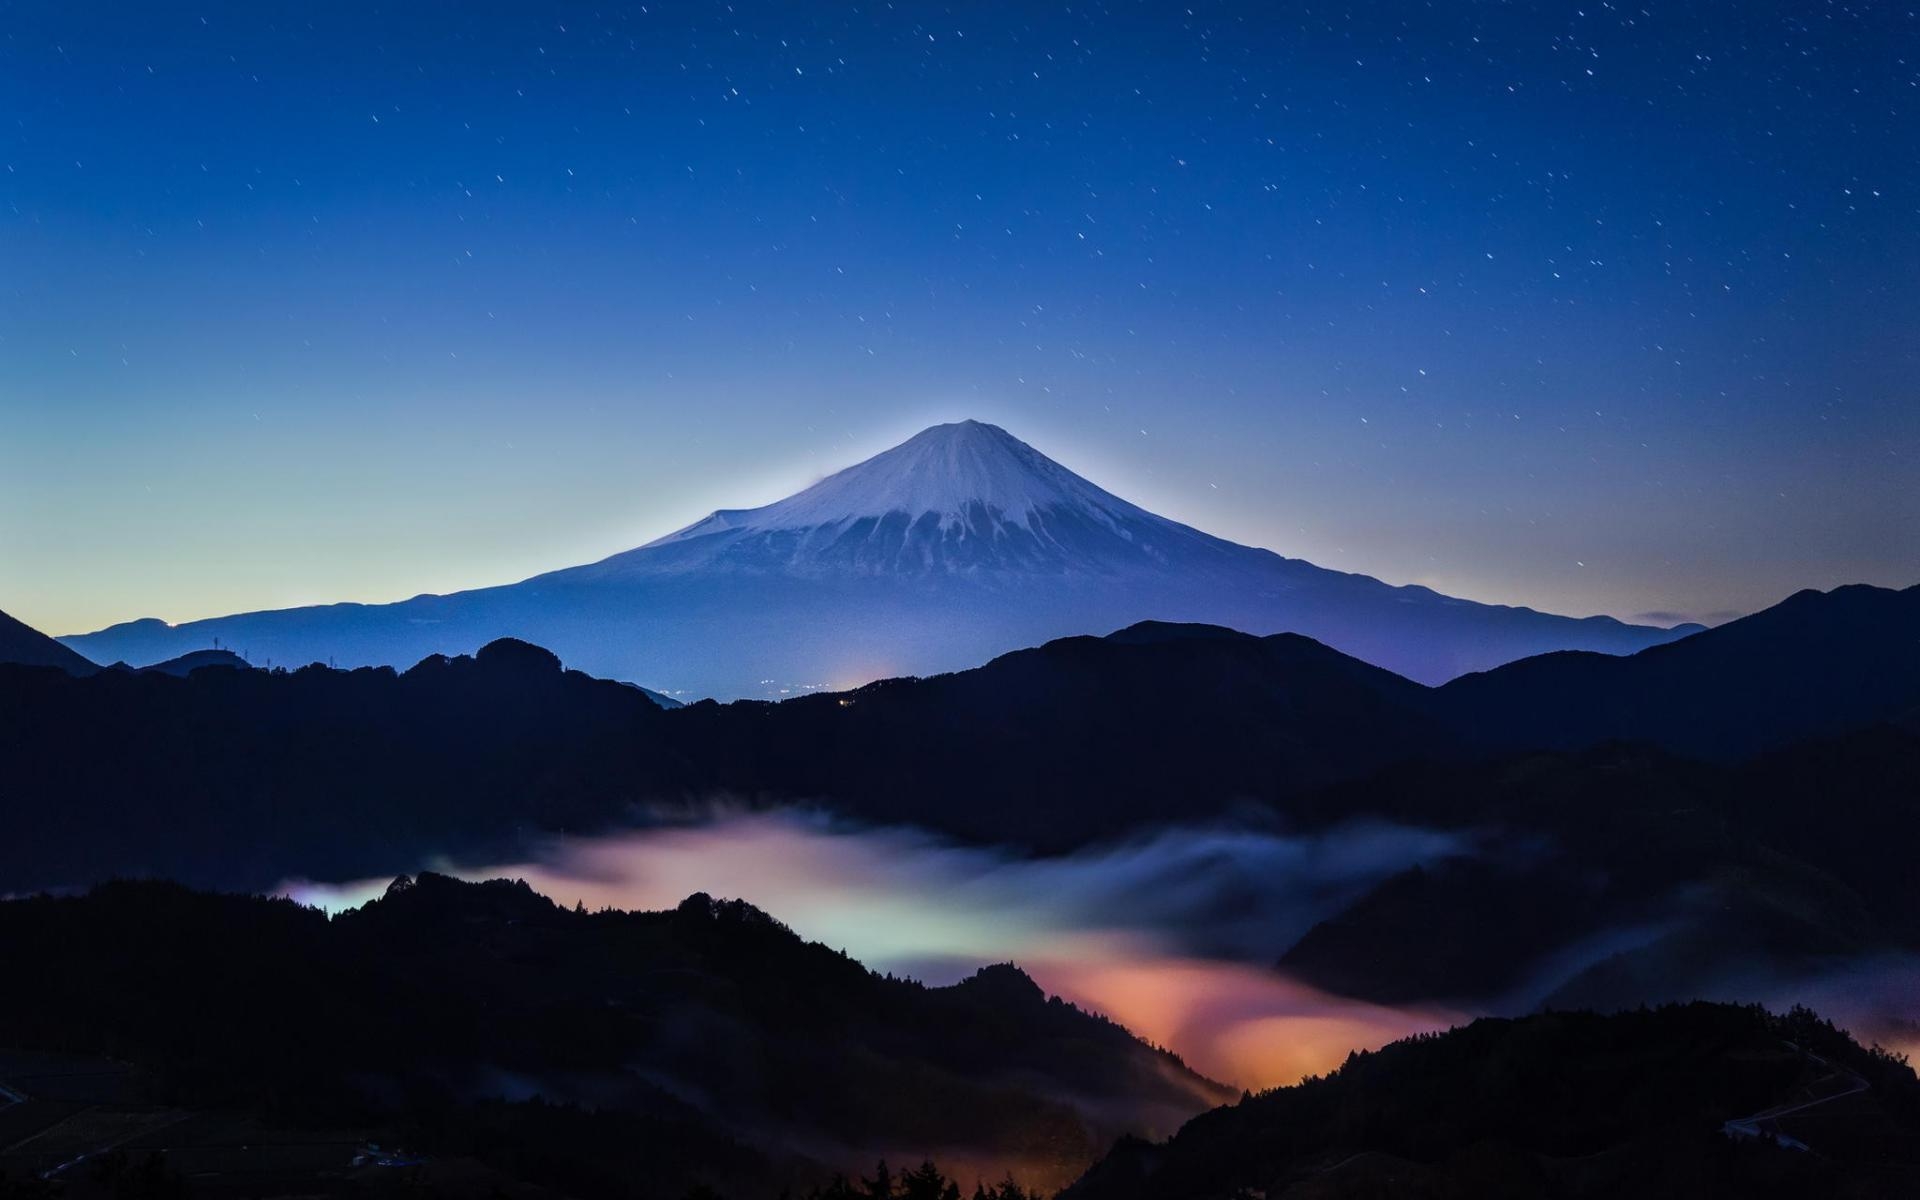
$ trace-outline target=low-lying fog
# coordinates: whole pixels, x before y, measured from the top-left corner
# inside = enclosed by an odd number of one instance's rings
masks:
[[[1217,1080],[1252,1089],[1288,1083],[1336,1066],[1349,1053],[1477,1015],[1436,1007],[1386,1007],[1328,995],[1277,973],[1272,964],[1309,927],[1393,872],[1475,850],[1460,836],[1374,823],[1304,837],[1240,829],[1178,829],[1121,845],[1039,860],[951,843],[918,830],[855,828],[812,812],[721,813],[701,822],[543,843],[527,861],[479,867],[433,865],[463,879],[519,878],[561,904],[630,909],[669,909],[694,891],[748,900],[811,939],[845,951],[871,968],[944,985],[992,962],[1015,961],[1049,992],[1111,1017]],[[1868,1037],[1894,1044],[1912,1031],[1886,1014],[1905,1012],[1920,974],[1907,962],[1860,965],[1789,994],[1764,977],[1730,981],[1722,998],[1809,1003]],[[338,911],[384,891],[385,879],[338,886],[292,881],[281,890],[301,901]]]

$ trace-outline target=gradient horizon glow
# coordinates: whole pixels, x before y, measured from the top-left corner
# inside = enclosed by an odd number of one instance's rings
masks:
[[[717,508],[764,504],[942,419],[989,419],[1134,503],[1240,542],[1475,599],[1666,622],[1754,610],[1801,588],[1920,579],[1920,154],[1920,17],[1896,6],[1517,4],[709,4],[28,3],[0,22],[0,608],[49,632],[502,583],[633,547]]]

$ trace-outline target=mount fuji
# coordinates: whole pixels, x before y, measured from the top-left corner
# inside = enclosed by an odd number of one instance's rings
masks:
[[[377,605],[345,604],[252,613],[174,625],[148,618],[61,640],[96,661],[150,662],[206,646],[216,637],[259,662],[409,665],[428,654],[466,652],[506,635],[550,647],[572,667],[685,695],[727,697],[774,695],[970,667],[1001,653],[1069,634],[1102,633],[1144,620],[1219,624],[1257,633],[1297,632],[1421,682],[1434,683],[1545,651],[1577,649],[1626,654],[1693,631],[1629,625],[1607,617],[1571,618],[1450,598],[1423,587],[1392,585],[1223,540],[1137,507],[1068,470],[994,425],[967,421],[934,427],[777,503],[754,509],[718,511],[684,529],[596,563],[540,575],[515,584]]]

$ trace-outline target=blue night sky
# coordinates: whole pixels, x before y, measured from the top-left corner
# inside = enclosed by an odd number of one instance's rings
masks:
[[[1803,586],[1920,581],[1920,17],[1902,4],[1230,4],[436,3],[58,3],[0,9],[0,607],[49,631],[500,583],[636,545],[717,507],[764,503],[940,419],[987,418],[1127,498],[1215,533],[1385,579],[1567,612],[1704,616],[1755,609]]]

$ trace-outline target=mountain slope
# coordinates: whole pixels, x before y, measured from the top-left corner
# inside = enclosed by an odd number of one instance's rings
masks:
[[[96,664],[53,638],[39,632],[5,613],[0,611],[0,663],[55,667],[74,675],[88,675],[100,669]]]
[[[1283,800],[1405,760],[1451,754],[1457,742],[1428,709],[1431,690],[1294,634],[1257,637],[1215,627],[1142,623],[1104,638],[1073,637],[1001,656],[976,669],[931,678],[883,681],[845,694],[797,698],[780,704],[693,705],[673,725],[676,746],[716,770],[716,782],[735,793],[822,796],[871,819],[921,824],[982,841],[1010,842],[1056,850],[1162,823],[1211,819],[1241,801]]]
[[[503,640],[472,658],[428,658],[401,675],[387,669],[274,671],[202,670],[186,676],[109,670],[81,680],[39,669],[0,667],[0,894],[135,875],[226,887],[269,888],[293,873],[325,878],[392,874],[435,852],[484,852],[514,845],[521,832],[604,824],[647,795],[680,796],[695,773],[671,748],[659,722],[669,714],[636,688],[563,671],[551,653]]]
[[[150,618],[65,640],[82,653],[143,664],[221,639],[259,661],[405,665],[431,653],[463,652],[505,635],[549,646],[585,670],[689,695],[766,696],[965,668],[1015,648],[1149,620],[1219,624],[1258,633],[1295,632],[1428,684],[1551,649],[1627,653],[1685,633],[1623,624],[1610,618],[1575,619],[1448,598],[1421,587],[1398,587],[1225,541],[1145,511],[1088,482],[997,427],[970,421],[936,427],[778,503],[751,510],[726,510],[632,551],[510,585],[381,605],[349,604],[239,615],[172,626]]]
[[[1125,1142],[1063,1196],[1063,1200],[1226,1200],[1243,1197],[1507,1197],[1886,1196],[1912,1194],[1920,1184],[1920,1083],[1905,1063],[1866,1049],[1803,1009],[1779,1018],[1754,1008],[1694,1004],[1618,1014],[1547,1013],[1516,1020],[1491,1019],[1352,1056],[1335,1074],[1248,1098],[1195,1119],[1164,1145]]]
[[[111,671],[86,679],[0,666],[0,892],[149,874],[216,886],[268,887],[293,874],[336,879],[395,873],[435,854],[505,854],[523,833],[600,828],[628,819],[635,804],[705,802],[728,794],[768,803],[820,801],[862,819],[921,825],[971,840],[1063,849],[1149,825],[1214,818],[1241,804],[1271,803],[1411,757],[1447,752],[1448,736],[1420,705],[1429,690],[1290,634],[1261,639],[1219,629],[1141,625],[1106,639],[1070,638],[949,676],[881,683],[846,695],[662,709],[639,689],[563,670],[553,654],[513,640],[489,644],[475,658],[429,658],[403,674],[388,670],[198,671],[187,677]]]
[[[1920,787],[1920,735],[1881,725],[1833,742],[1802,743],[1738,766],[1693,762],[1642,747],[1611,745],[1573,753],[1535,753],[1486,761],[1398,768],[1291,805],[1301,821],[1320,825],[1367,815],[1413,826],[1478,834],[1477,853],[1393,875],[1313,927],[1278,958],[1283,972],[1324,990],[1383,1003],[1442,1000],[1463,1011],[1521,1011],[1551,997],[1559,1007],[1607,1005],[1710,995],[1753,995],[1764,979],[1816,979],[1839,963],[1920,950],[1920,882],[1907,867],[1912,798]]]
[[[1677,642],[1621,657],[1568,653],[1545,655],[1453,681],[1440,690],[1438,700],[1454,720],[1496,747],[1576,747],[1611,740],[1642,741],[1689,755],[1733,759],[1794,740],[1836,733],[1920,707],[1920,585],[1899,591],[1855,584],[1828,592],[1802,591],[1769,609]]]
[[[253,669],[250,663],[239,655],[224,649],[203,649],[145,667],[139,670],[183,677],[201,669],[210,667],[224,669],[249,670]]]
[[[568,1155],[539,1154],[510,1136],[481,1153],[501,1167],[536,1167],[560,1187],[587,1162],[633,1172],[629,1185],[599,1194],[684,1197],[692,1181],[756,1183],[750,1194],[774,1195],[804,1160],[851,1172],[882,1156],[935,1153],[1062,1184],[1123,1132],[1163,1134],[1230,1094],[1112,1023],[1051,998],[1010,965],[943,989],[877,975],[743,903],[693,895],[670,912],[570,911],[505,879],[476,885],[429,874],[398,879],[383,897],[333,919],[285,901],[195,893],[170,884],[109,884],[85,896],[0,902],[0,961],[33,965],[34,986],[0,988],[0,1017],[11,1045],[74,1053],[112,1053],[148,1069],[166,1102],[274,1113],[309,1123],[369,1120],[414,1128],[429,1150],[500,1100],[543,1096],[556,1122],[575,1122],[581,1146]],[[138,1004],[122,1003],[127,987],[162,979]]]
[[[1798,696],[1763,722],[1731,723],[1757,751],[1823,735],[1838,715],[1862,725],[1920,710],[1920,670],[1880,671],[1911,594],[1841,589],[1633,659],[1559,656],[1435,690],[1291,634],[1260,638],[1214,627],[1144,623],[1103,638],[1065,638],[950,675],[888,681],[843,694],[662,709],[639,689],[562,670],[555,655],[518,641],[491,643],[474,659],[431,657],[409,670],[199,671],[189,679],[111,672],[84,679],[0,666],[0,890],[81,884],[117,873],[159,873],[191,882],[264,887],[296,872],[334,880],[394,872],[435,854],[505,853],[523,833],[608,827],[647,803],[821,803],[853,817],[1054,852],[1160,825],[1215,820],[1242,809],[1323,825],[1369,811],[1427,827],[1545,821],[1589,844],[1608,831],[1578,824],[1582,812],[1611,813],[1631,777],[1602,766],[1547,781],[1472,761],[1501,753],[1587,746],[1622,735],[1552,686],[1561,670],[1612,671],[1613,712],[1670,712],[1671,722],[1630,727],[1634,736],[1687,753],[1709,726],[1692,714],[1768,702],[1738,653],[1755,628],[1777,630],[1754,649]],[[1904,775],[1841,758],[1822,770],[1874,796]],[[1867,635],[1845,645],[1831,631],[1846,623]],[[1893,614],[1882,627],[1861,623],[1864,608]],[[1699,804],[1685,779],[1674,808]],[[1653,780],[1693,768],[1658,765]],[[1661,668],[1639,683],[1643,659]]]

